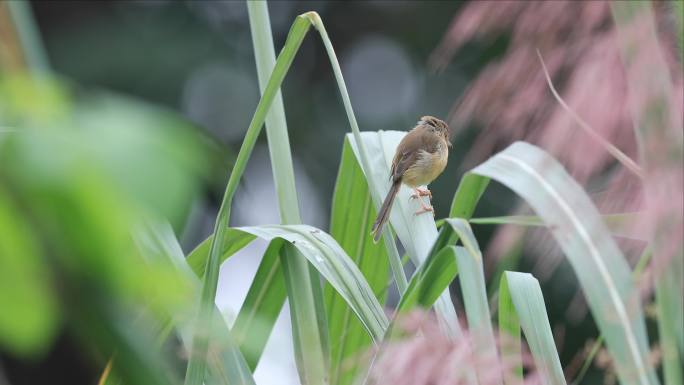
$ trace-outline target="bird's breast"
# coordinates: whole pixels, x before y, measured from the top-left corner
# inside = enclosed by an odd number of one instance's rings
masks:
[[[436,152],[430,152],[423,150],[421,150],[414,165],[408,168],[402,179],[403,183],[409,186],[414,187],[428,184],[438,177],[446,167],[448,158],[448,150],[447,146],[439,146]]]

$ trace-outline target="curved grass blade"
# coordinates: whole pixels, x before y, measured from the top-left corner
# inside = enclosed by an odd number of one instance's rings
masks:
[[[630,271],[625,259],[602,222],[596,209],[579,185],[572,179],[558,162],[537,147],[519,141],[471,171],[468,177],[471,185],[478,186],[474,178],[483,177],[482,184],[491,177],[509,187],[525,199],[546,223],[572,265],[584,290],[593,315],[606,340],[608,348],[615,360],[620,379],[623,384],[658,384],[652,367],[648,366],[646,359],[648,348],[643,312],[638,293],[630,277]],[[459,207],[465,201],[458,193],[451,208],[472,213],[473,207]],[[470,197],[477,194],[476,189],[471,189]]]
[[[335,289],[342,296],[352,309],[375,342],[379,342],[383,337],[389,323],[380,304],[362,274],[340,246],[331,236],[313,227],[305,225],[263,225],[265,226],[242,227],[237,229],[246,232],[266,240],[281,239],[287,241],[286,248],[289,243],[296,251],[302,254]]]
[[[214,231],[215,236],[210,245],[206,271],[204,276],[201,300],[190,357],[186,373],[185,385],[201,385],[205,377],[206,359],[209,343],[209,339],[205,332],[210,329],[217,285],[221,254],[224,249],[223,243],[228,226],[232,201],[240,179],[245,169],[247,161],[253,149],[269,109],[278,90],[310,25],[307,19],[298,17],[293,24],[284,47],[279,56],[265,90],[255,112],[236,160],[235,166],[230,176],[217,218]],[[325,373],[321,360],[325,355],[321,343],[316,347],[310,345],[312,358],[300,366],[300,371],[310,373],[305,377],[312,383],[322,383],[326,381],[318,375]],[[289,269],[293,272],[305,274],[297,278],[307,277],[308,270],[300,267]],[[301,311],[313,310],[313,306],[306,305]],[[303,263],[294,257],[290,263]],[[303,330],[302,333],[316,332],[315,328],[311,330]],[[291,281],[301,284],[302,280],[293,279]],[[321,339],[319,335],[312,339]]]
[[[392,210],[390,214],[390,223],[404,246],[408,255],[416,266],[421,265],[428,257],[438,237],[437,230],[433,216],[427,215],[414,215],[420,204],[409,199],[410,193],[408,188],[402,186],[397,196]],[[370,171],[363,169],[367,180],[373,179],[378,190],[374,192],[375,195],[384,197],[390,189],[389,175],[391,162],[398,144],[407,132],[387,131],[378,132],[363,132],[361,137],[369,156]],[[459,336],[461,332],[449,292],[445,290],[435,305],[443,329],[451,336]],[[358,160],[359,158],[358,149],[353,135],[348,133],[347,137]]]
[[[369,192],[367,183],[348,142],[345,139],[332,204],[330,234],[340,245],[356,264],[380,303],[384,303],[386,297],[389,271],[387,250],[383,245],[374,243],[367,229],[373,221],[376,214]],[[366,360],[362,353],[370,347],[372,341],[345,301],[330,284],[326,283],[324,290],[331,350],[331,365],[330,380],[331,384],[351,384],[356,377],[358,367],[365,365]]]
[[[501,332],[506,332],[508,337],[512,339],[512,343],[505,345],[510,349],[503,352],[502,357],[517,368],[518,374],[522,374],[520,354],[520,327],[522,327],[537,368],[545,384],[554,385],[566,385],[566,383],[549,322],[541,289],[536,279],[531,274],[506,271],[502,278],[500,287],[499,312],[499,320]],[[506,379],[506,384],[520,384],[522,377]],[[513,351],[517,347],[517,352]]]
[[[228,229],[225,235],[225,240],[221,242],[222,248],[220,253],[219,264],[221,264],[227,259],[245,247],[255,239],[253,235],[232,229]],[[213,234],[203,241],[190,252],[187,256],[187,263],[195,274],[199,277],[203,277],[204,275],[207,262],[209,256],[210,246],[213,240]]]
[[[576,377],[572,382],[574,384],[580,384],[590,366],[593,362],[596,355],[603,346],[604,339],[602,335],[599,336],[594,343],[586,357],[583,364]],[[638,281],[641,277],[641,275],[651,259],[652,255],[652,248],[649,244],[643,251],[639,259],[632,272],[633,280]]]
[[[265,252],[254,279],[251,284],[244,302],[239,312],[232,330],[235,338],[235,342],[240,348],[251,370],[255,369],[286,297],[284,285],[282,266],[280,259],[279,248],[276,243],[272,243]],[[223,244],[224,249],[220,258],[220,264],[243,248],[255,239],[254,235],[234,229],[228,229],[226,236],[226,240]],[[210,236],[188,254],[187,263],[197,276],[202,277],[208,256],[212,236]]]
[[[307,12],[301,16],[308,18],[311,23],[320,35],[326,50],[338,87],[353,136],[359,143],[356,153],[364,171],[372,167],[369,161],[369,153],[361,139],[361,135],[351,103],[342,72],[333,47],[321,18],[316,12]],[[401,259],[396,249],[394,242],[394,238],[389,231],[383,233],[383,241],[388,252],[390,266],[399,292],[403,292],[406,288],[407,280],[401,263]],[[373,179],[367,179],[374,205],[377,211],[380,207],[385,196],[378,194],[379,190],[378,183]]]
[[[325,372],[328,365],[329,348],[327,344],[327,329],[324,324],[325,311],[319,278],[314,269],[297,253],[290,253],[289,257],[281,256],[282,269],[288,294],[291,313],[296,361],[302,382],[307,383],[326,383]],[[266,126],[269,151],[282,224],[300,224],[301,220],[295,184],[294,173],[284,108],[278,84],[277,91],[272,99],[274,104],[266,116]],[[276,60],[267,4],[265,1],[248,1],[247,5],[257,67],[260,89],[264,99],[269,95],[269,75],[276,73],[278,65]],[[281,55],[291,47],[296,52],[309,27],[309,19],[301,14],[296,19]],[[293,36],[297,25],[303,26],[298,30],[301,35]],[[291,41],[294,45],[288,46]]]

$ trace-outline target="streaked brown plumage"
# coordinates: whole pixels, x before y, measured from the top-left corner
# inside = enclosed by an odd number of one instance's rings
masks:
[[[372,233],[377,243],[382,233],[383,228],[389,217],[392,205],[402,183],[414,189],[412,197],[419,199],[423,196],[432,196],[428,189],[420,189],[419,186],[427,185],[440,175],[446,166],[448,158],[448,149],[451,145],[449,141],[448,125],[443,121],[431,116],[423,116],[414,128],[404,136],[398,146],[392,163],[390,175],[392,185],[373,225]],[[424,205],[421,200],[421,208],[416,214],[433,211],[432,207]]]

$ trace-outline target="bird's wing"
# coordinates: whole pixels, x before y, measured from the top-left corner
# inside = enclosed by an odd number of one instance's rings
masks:
[[[427,129],[420,126],[418,126],[406,134],[399,144],[394,158],[392,163],[391,172],[391,179],[394,181],[401,179],[406,170],[414,164],[420,154],[420,150],[431,150],[433,146],[432,141],[434,141],[434,135],[430,134]]]

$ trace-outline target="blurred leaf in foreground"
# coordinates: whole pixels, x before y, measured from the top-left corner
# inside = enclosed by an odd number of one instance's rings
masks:
[[[171,113],[144,103],[101,92],[79,90],[53,79],[48,81],[5,77],[0,79],[0,126],[12,128],[0,133],[0,259],[0,304],[5,305],[0,319],[0,344],[15,353],[36,353],[50,345],[61,313],[68,329],[102,361],[115,351],[122,353],[114,369],[129,383],[163,384],[176,382],[177,375],[167,370],[171,361],[151,339],[158,315],[173,304],[187,303],[192,291],[168,260],[148,262],[135,246],[131,234],[149,215],[168,218],[175,224],[182,223],[207,169],[207,149],[193,128]]]

